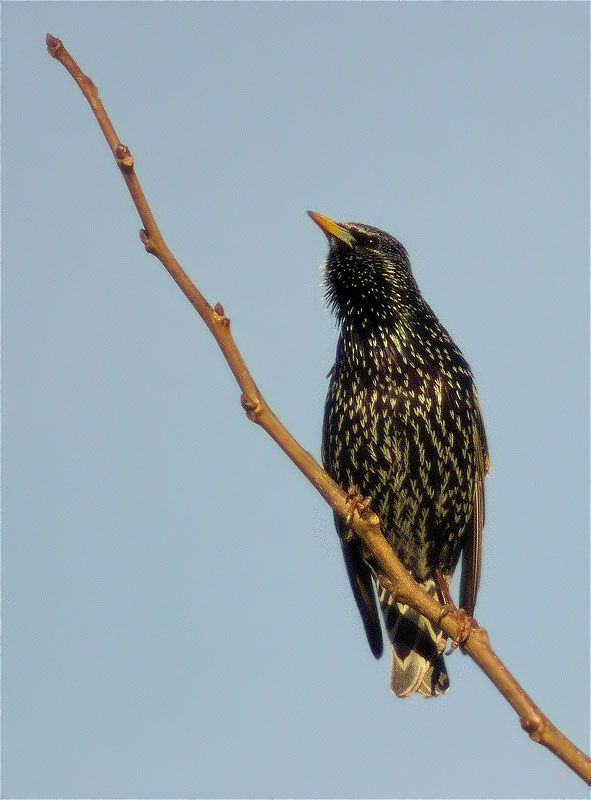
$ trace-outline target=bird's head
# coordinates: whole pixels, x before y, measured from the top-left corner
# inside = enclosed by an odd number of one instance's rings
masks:
[[[358,328],[370,328],[382,324],[390,324],[413,315],[422,303],[422,298],[412,274],[407,252],[399,241],[382,230],[357,222],[339,223],[317,212],[308,211],[309,215],[327,236],[330,248],[324,266],[326,297],[329,305],[341,323],[347,322]]]

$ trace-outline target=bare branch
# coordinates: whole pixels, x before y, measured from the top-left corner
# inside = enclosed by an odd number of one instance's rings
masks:
[[[589,784],[591,780],[591,760],[568,739],[539,709],[507,669],[492,649],[485,629],[475,624],[466,630],[464,614],[448,609],[426,593],[405,570],[382,533],[378,516],[368,508],[359,513],[346,494],[291,435],[268,406],[250,374],[230,332],[230,322],[219,303],[212,307],[185,273],[166,244],[158,228],[137,177],[132,156],[128,148],[120,142],[100,99],[97,87],[80,69],[60,40],[48,34],[46,40],[49,53],[63,64],[80,88],[90,105],[124,178],[143,225],[140,236],[146,250],[160,260],[214,336],[242,392],[242,404],[250,420],[260,425],[283,450],[341,518],[349,518],[349,524],[359,539],[364,555],[379,577],[380,584],[399,600],[411,605],[462,647],[481,668],[517,712],[522,726],[532,740],[545,746]]]

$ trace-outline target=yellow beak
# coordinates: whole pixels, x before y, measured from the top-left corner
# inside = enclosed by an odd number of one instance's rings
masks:
[[[341,225],[330,218],[324,215],[314,211],[307,211],[308,214],[313,220],[323,231],[328,236],[332,236],[336,238],[350,246],[354,245],[355,241],[351,234]]]

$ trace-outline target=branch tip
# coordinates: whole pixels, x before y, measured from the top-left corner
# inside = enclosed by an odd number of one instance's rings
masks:
[[[49,54],[53,57],[57,57],[57,52],[62,46],[61,40],[55,37],[51,34],[47,32],[46,39],[46,43],[48,50]]]

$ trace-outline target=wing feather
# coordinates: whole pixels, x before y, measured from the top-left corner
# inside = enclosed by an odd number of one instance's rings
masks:
[[[476,455],[476,472],[474,484],[474,495],[473,499],[474,509],[472,518],[463,548],[462,567],[460,586],[460,606],[471,616],[474,611],[480,580],[482,548],[482,534],[485,517],[484,480],[490,469],[490,461],[486,436],[481,412],[476,393],[474,393],[474,400],[476,412],[473,429],[474,440]]]
[[[342,521],[335,514],[335,524],[341,540],[343,555],[351,589],[365,630],[369,646],[375,658],[380,658],[383,651],[383,644],[381,627],[377,603],[370,569],[362,558],[358,548],[354,542],[347,542]]]
[[[380,658],[383,651],[383,641],[377,601],[370,569],[362,558],[357,545],[347,537],[343,521],[335,514],[335,524],[340,540],[347,573],[352,592],[364,627],[370,648],[375,658]],[[322,441],[322,461],[325,468],[330,472],[329,466],[330,462],[328,427],[328,413],[325,412]]]

